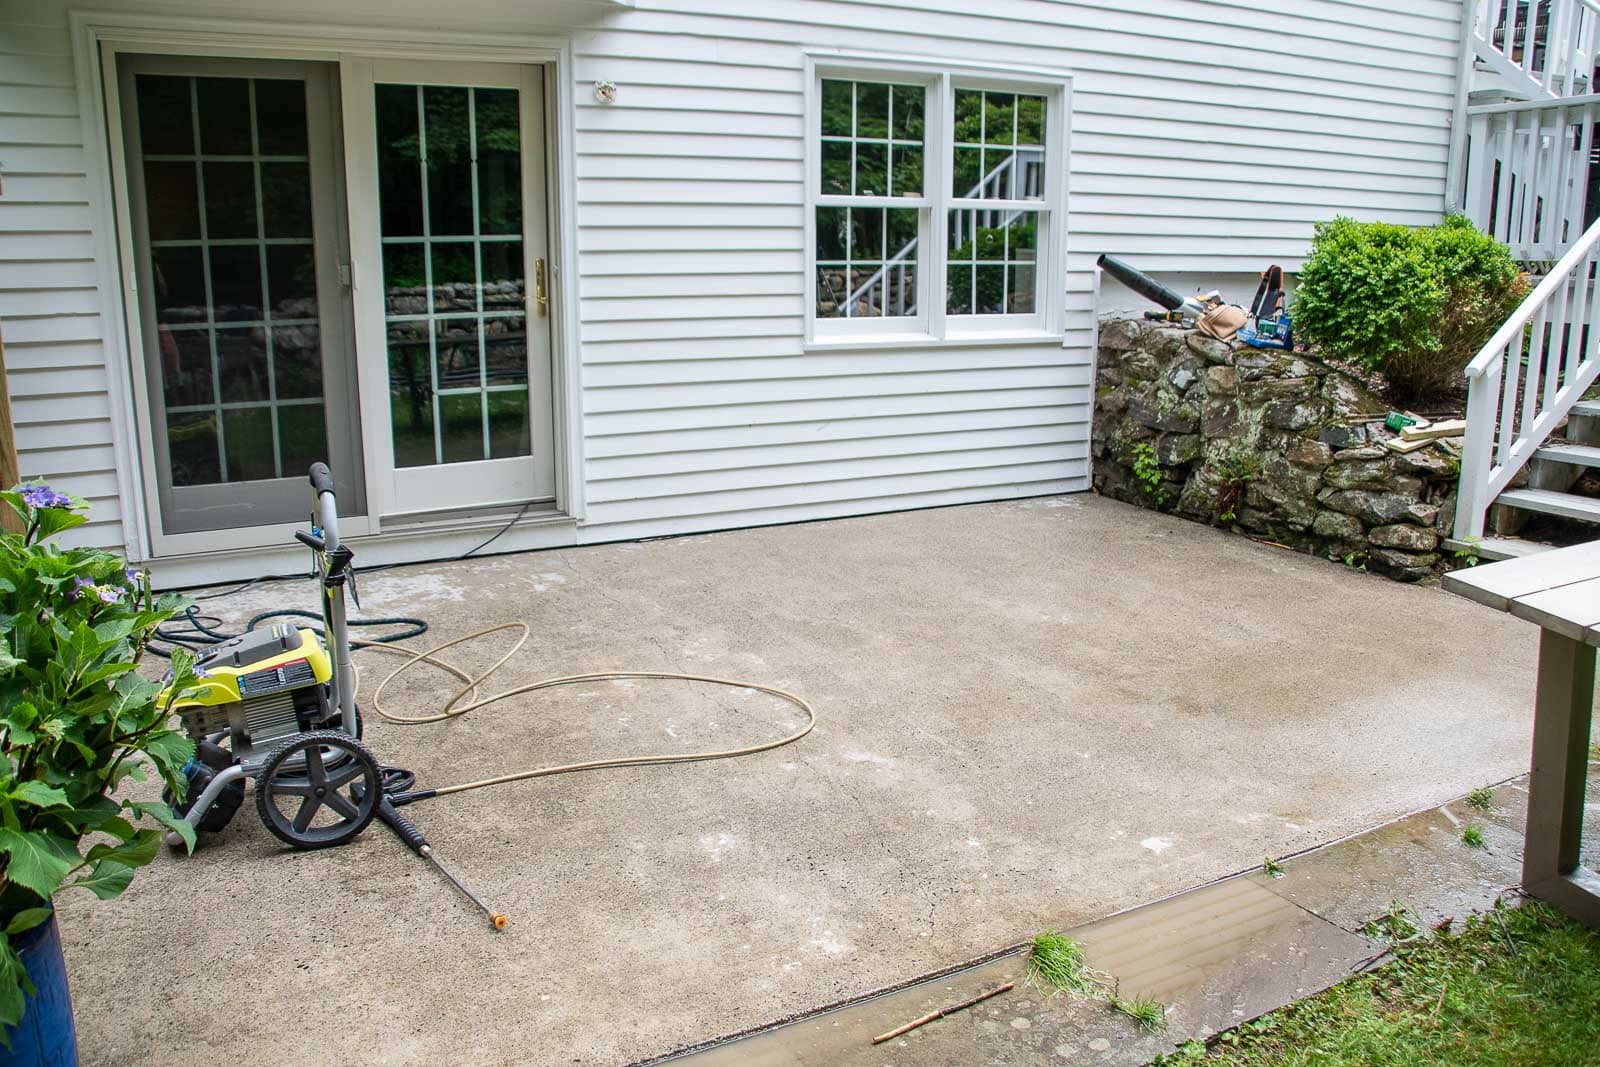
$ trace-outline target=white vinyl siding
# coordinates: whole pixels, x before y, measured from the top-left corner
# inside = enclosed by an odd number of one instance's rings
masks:
[[[593,12],[594,25],[559,26],[538,3],[513,18],[486,0],[462,0],[451,9],[453,29],[572,36],[576,132],[578,284],[586,519],[580,540],[644,536],[1087,488],[1094,256],[1109,251],[1154,274],[1222,275],[1301,265],[1313,223],[1339,212],[1409,224],[1435,222],[1442,207],[1459,32],[1460,3],[1303,0],[1292,12],[1245,2],[1154,0],[1134,11],[1118,0],[997,0],[977,6],[960,0],[796,0],[756,6],[743,0],[652,0],[638,7],[561,5],[559,12]],[[805,352],[805,50],[1069,70],[1073,74],[1064,342]],[[44,0],[33,28],[0,27],[7,114],[0,116],[0,161],[5,162],[0,298],[26,472],[49,474],[96,501],[95,538],[110,545],[121,541],[101,332],[85,197],[80,129],[61,0]],[[355,25],[427,23],[433,10],[419,0],[335,0],[322,17]],[[240,0],[184,7],[217,16],[263,17]],[[44,194],[29,172],[67,178],[67,191]],[[595,100],[596,80],[618,84],[615,104]]]
[[[70,41],[64,18],[46,25],[0,23],[0,246],[0,329],[21,475],[41,478],[92,503],[91,524],[63,535],[63,543],[121,547],[123,536],[94,247],[90,229],[89,192]]]

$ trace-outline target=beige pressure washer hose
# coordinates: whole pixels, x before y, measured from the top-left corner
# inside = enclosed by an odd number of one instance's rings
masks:
[[[388,722],[403,725],[417,725],[448,720],[513,696],[565,685],[613,680],[654,679],[703,683],[762,692],[789,702],[804,711],[807,720],[800,729],[779,739],[740,748],[676,754],[642,754],[542,767],[465,783],[428,789],[434,797],[538,777],[615,767],[699,762],[745,756],[786,746],[806,736],[816,725],[816,712],[805,699],[789,691],[756,683],[710,676],[658,671],[601,672],[546,678],[485,697],[478,697],[479,688],[527,643],[531,632],[527,623],[515,622],[487,628],[419,652],[379,642],[351,639],[352,647],[369,648],[407,657],[406,661],[384,678],[373,693],[371,709]],[[415,716],[398,715],[384,708],[381,697],[390,683],[419,663],[428,663],[456,677],[465,684],[435,713]],[[438,652],[504,631],[520,631],[520,636],[496,662],[474,678],[453,664],[437,658]]]

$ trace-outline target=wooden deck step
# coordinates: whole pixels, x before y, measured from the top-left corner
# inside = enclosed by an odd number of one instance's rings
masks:
[[[1569,443],[1557,440],[1552,440],[1534,452],[1534,458],[1587,467],[1600,467],[1600,447]]]
[[[1575,403],[1569,411],[1569,415],[1600,417],[1600,400],[1584,400]]]
[[[1554,547],[1543,543],[1511,538],[1501,538],[1487,537],[1475,542],[1468,542],[1455,539],[1447,539],[1443,544],[1448,551],[1470,551],[1475,548],[1479,559],[1485,561],[1494,561],[1531,556],[1550,550]]]
[[[1600,523],[1600,500],[1580,495],[1549,490],[1524,488],[1502,492],[1496,499],[1495,503],[1517,508],[1591,522]]]

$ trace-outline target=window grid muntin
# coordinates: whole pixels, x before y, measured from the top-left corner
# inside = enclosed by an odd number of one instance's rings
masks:
[[[998,208],[993,201],[981,207],[951,206],[947,212],[946,283],[946,314],[955,316],[1030,315],[1039,311],[1039,290],[1041,279],[1040,237],[1048,211],[1038,206],[1010,205]],[[1002,279],[1002,289],[999,311],[978,310],[977,292],[978,267],[1000,267]],[[979,214],[1004,215],[1000,225],[982,228],[1001,230],[1001,259],[979,258],[976,234]],[[1011,311],[1012,271],[1031,270],[1033,277],[1032,295],[1033,309],[1026,311]],[[1032,260],[1012,257],[1012,227],[1025,216],[1031,216],[1034,228],[1031,247],[1017,250],[1033,252]],[[950,277],[959,266],[968,273],[968,306],[974,310],[958,312],[951,309]],[[970,219],[972,254],[969,258],[955,255],[961,246],[955,239],[962,228],[954,225],[952,219],[963,214]]]
[[[977,141],[960,141],[953,138],[958,116],[954,105],[950,119],[952,153],[950,163],[952,182],[959,180],[958,160],[963,150],[978,152],[978,184],[957,196],[953,183],[949,191],[952,203],[968,200],[1037,202],[1043,200],[1046,176],[1044,164],[1047,154],[1049,104],[1047,95],[1016,90],[995,90],[958,86],[953,87],[952,102],[958,101],[961,94],[977,94],[979,98],[979,136]],[[1038,191],[1030,195],[1025,190],[1022,196],[985,197],[982,190],[991,180],[986,161],[990,152],[1002,153],[1010,158],[1012,188],[1016,186],[1020,157],[1025,150],[1038,155]],[[1013,98],[1010,143],[988,142],[988,99],[991,93]],[[1039,101],[1039,143],[1024,143],[1021,139],[1021,103],[1025,98]]]
[[[820,295],[820,272],[825,269],[843,269],[845,281],[844,298],[839,304],[843,314],[820,315],[815,305],[811,311],[818,319],[886,319],[915,317],[920,313],[915,298],[919,260],[914,253],[926,231],[926,210],[901,204],[869,205],[856,204],[840,205],[818,203],[813,214],[816,226],[820,229],[820,216],[823,211],[844,211],[845,259],[821,259],[813,252],[817,286]],[[878,256],[874,258],[855,258],[855,211],[869,211],[880,215]],[[891,257],[888,250],[892,214],[910,215],[914,212],[917,216],[916,235]],[[913,297],[908,309],[890,315],[890,268],[898,275],[897,291],[901,307],[906,307],[906,276],[910,274]],[[854,314],[856,293],[863,293],[869,301],[873,292],[881,289],[883,295],[879,312],[867,315]],[[876,268],[877,279],[857,286],[853,277],[857,265]]]
[[[831,193],[821,188],[825,151],[818,153],[819,191],[822,195],[832,195],[879,198],[924,197],[927,189],[926,170],[926,86],[885,81],[822,77],[819,81],[819,100],[826,95],[826,84],[830,82],[850,86],[850,134],[825,134],[818,131],[819,145],[846,144],[850,145],[849,188],[843,193]],[[885,137],[861,135],[859,118],[860,90],[861,85],[881,86],[886,90]],[[923,137],[915,140],[895,137],[895,101],[898,96],[914,91],[922,96]],[[864,193],[859,190],[859,148],[861,144],[885,146],[884,190]],[[914,149],[922,156],[919,167],[919,189],[913,193],[901,193],[895,189],[895,151],[896,147],[908,150]]]

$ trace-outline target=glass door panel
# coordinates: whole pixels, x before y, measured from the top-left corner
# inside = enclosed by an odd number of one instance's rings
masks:
[[[331,65],[142,57],[119,60],[147,377],[149,419],[162,533],[181,534],[297,521],[308,509],[304,475],[311,462],[328,460],[340,476],[341,502],[358,515],[364,510],[347,338],[347,301],[337,275],[342,253],[333,158],[336,152]]]
[[[394,510],[414,511],[553,498],[548,329],[543,304],[529,301],[530,280],[544,270],[547,226],[544,194],[542,96],[535,69],[406,64],[404,81],[389,81],[378,70],[373,93],[388,411],[395,477]]]

